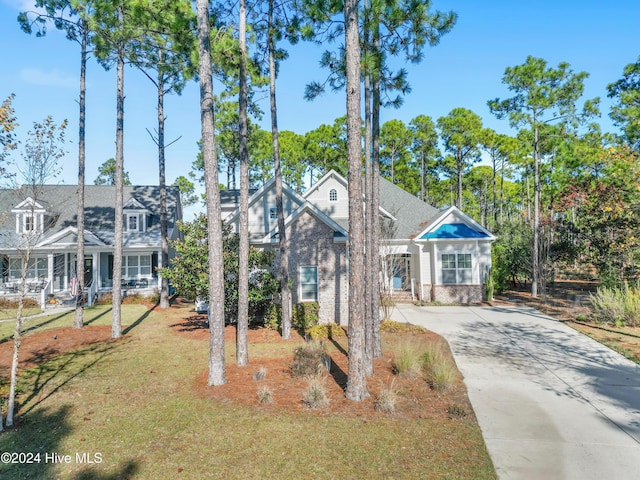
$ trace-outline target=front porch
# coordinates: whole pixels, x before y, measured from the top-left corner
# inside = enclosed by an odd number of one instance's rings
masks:
[[[76,272],[78,267],[75,253],[58,253],[36,254],[25,264],[22,258],[5,255],[0,258],[2,265],[2,275],[0,279],[0,296],[7,299],[16,299],[22,294],[37,301],[43,309],[63,303],[67,305],[75,305],[78,289]],[[128,252],[123,256],[121,288],[123,297],[128,295],[137,294],[148,296],[157,292],[161,279],[157,269],[159,252]],[[113,253],[96,251],[86,254],[84,260],[85,292],[84,296],[86,305],[91,305],[102,295],[111,293],[113,289]]]

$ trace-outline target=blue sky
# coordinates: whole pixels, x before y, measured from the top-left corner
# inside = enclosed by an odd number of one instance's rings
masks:
[[[428,50],[422,63],[407,66],[412,90],[401,109],[383,111],[383,121],[397,118],[407,122],[419,114],[430,115],[434,120],[457,107],[469,108],[481,116],[485,125],[505,133],[510,133],[507,123],[493,118],[486,105],[488,99],[509,96],[501,80],[506,67],[522,64],[528,55],[544,58],[554,67],[561,61],[569,62],[575,71],[588,71],[584,99],[600,96],[603,102],[600,122],[604,131],[616,131],[607,117],[610,103],[606,97],[606,85],[620,78],[624,66],[635,61],[640,53],[640,2],[636,0],[613,0],[608,2],[584,0],[540,0],[533,2],[518,0],[433,0],[434,7],[441,10],[455,10],[459,15],[458,23],[437,47]],[[69,120],[67,155],[63,161],[63,172],[58,181],[68,183],[77,182],[77,140],[79,48],[52,28],[44,39],[23,33],[15,20],[19,11],[31,9],[29,0],[0,0],[0,42],[3,58],[0,74],[0,100],[15,92],[14,107],[23,133],[35,122],[51,114],[57,122],[65,118]],[[303,99],[304,85],[313,80],[323,80],[325,73],[319,69],[318,61],[323,48],[304,44],[288,48],[291,58],[282,64],[279,80],[279,125],[281,129],[305,133],[344,114],[344,94],[327,94],[312,103]],[[134,184],[157,184],[157,150],[145,129],[153,130],[155,123],[155,93],[153,85],[139,72],[129,66],[125,74],[125,166]],[[99,165],[115,154],[115,71],[107,71],[91,60],[88,73],[87,122],[87,183],[93,183]],[[197,85],[192,82],[181,96],[172,96],[166,100],[167,142],[182,137],[167,150],[167,176],[169,182],[187,173],[196,154],[200,130]],[[269,118],[265,116],[263,126],[268,129]]]

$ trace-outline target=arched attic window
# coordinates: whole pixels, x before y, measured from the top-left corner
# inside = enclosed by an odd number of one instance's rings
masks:
[[[329,201],[331,202],[335,202],[338,200],[338,196],[337,191],[336,189],[331,189],[329,192]]]

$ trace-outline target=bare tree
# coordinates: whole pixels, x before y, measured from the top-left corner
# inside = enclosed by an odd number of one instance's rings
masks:
[[[19,227],[16,248],[18,252],[17,262],[19,266],[20,278],[18,284],[18,304],[14,336],[14,347],[10,375],[10,388],[7,409],[6,426],[13,427],[14,419],[18,364],[18,359],[24,319],[23,314],[24,305],[28,289],[27,282],[30,268],[36,260],[33,256],[33,250],[44,230],[45,224],[36,211],[39,207],[38,201],[41,200],[43,187],[48,179],[57,176],[60,170],[58,160],[66,153],[61,146],[65,140],[65,130],[68,122],[64,120],[58,127],[50,116],[41,123],[34,123],[33,129],[28,133],[29,137],[21,153],[25,164],[19,168],[24,180],[24,185],[20,188],[14,188],[22,203],[22,212],[16,214],[22,217],[18,222]]]

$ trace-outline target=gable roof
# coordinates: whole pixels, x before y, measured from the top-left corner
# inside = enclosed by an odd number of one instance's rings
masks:
[[[348,233],[340,224],[336,222],[310,202],[306,201],[301,205],[285,219],[285,230],[293,223],[305,212],[309,212],[318,218],[330,228],[334,230],[334,236],[337,239],[342,239],[346,240]],[[275,241],[277,238],[278,228],[276,225],[262,240],[263,243],[267,243]]]
[[[438,215],[439,211],[435,208],[382,177],[380,177],[380,206],[394,217],[393,227],[394,231],[390,233],[392,239],[406,239],[415,237],[424,227],[425,223]]]
[[[46,210],[46,215],[50,217],[49,228],[39,237],[39,244],[44,244],[50,239],[71,227],[77,227],[77,185],[45,185],[40,187],[37,200]],[[85,185],[85,230],[107,245],[113,242],[115,219],[115,200],[116,196],[115,185]],[[133,246],[138,245],[160,244],[160,232],[159,219],[160,203],[159,186],[140,186],[126,185],[123,189],[124,202],[130,205],[141,205],[149,211],[153,219],[150,228],[145,232],[128,234],[126,242]],[[15,221],[10,212],[30,197],[26,189],[0,189],[0,212],[5,212],[0,217],[0,248],[14,249],[21,241],[15,230]],[[167,186],[167,205],[169,229],[173,228],[175,221],[181,219],[182,213],[178,187]]]
[[[491,241],[496,239],[491,233],[470,217],[465,214],[455,206],[452,206],[439,212],[437,216],[433,218],[417,236],[417,240],[447,240],[470,239],[481,239]],[[450,216],[454,217],[456,221],[444,222]]]
[[[248,201],[248,206],[249,208],[262,197],[265,193],[274,188],[275,182],[275,177],[272,177],[259,188],[250,195]],[[239,190],[233,190],[229,196],[229,198],[237,202],[239,206],[222,219],[228,223],[232,223],[238,217],[240,212],[239,199]],[[304,203],[304,200],[301,196],[285,183],[282,183],[283,190],[283,194],[287,195],[300,204]]]

